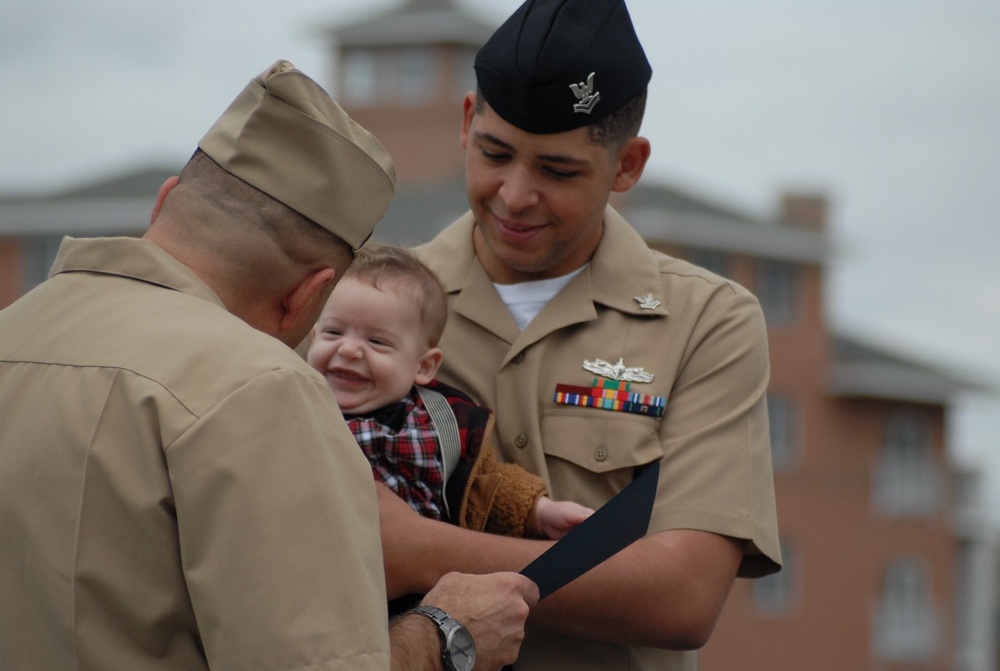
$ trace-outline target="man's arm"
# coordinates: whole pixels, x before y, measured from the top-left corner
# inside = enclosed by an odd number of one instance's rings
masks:
[[[471,634],[476,647],[476,669],[482,671],[495,671],[516,660],[524,634],[524,625],[530,609],[538,600],[538,589],[530,580],[514,573],[494,573],[486,575],[465,575],[450,573],[442,577],[420,603],[441,608],[464,626]],[[422,616],[405,613],[394,620],[390,628],[391,662],[392,671],[426,671],[441,669],[441,644],[437,630],[430,620]]]
[[[437,671],[443,668],[441,661],[441,645],[435,625],[427,618],[416,616],[403,616],[391,623],[389,632],[391,655],[391,671]]]
[[[743,550],[740,541],[706,532],[673,529],[644,538],[534,607],[532,622],[555,631],[592,639],[678,649],[694,649],[702,646],[712,632],[737,571]],[[553,542],[518,539],[469,531],[444,523],[421,517],[385,487],[378,486],[379,506],[386,575],[390,596],[426,591],[445,572],[485,573],[499,571],[519,571],[550,546]]]
[[[708,532],[691,530],[669,530],[641,539],[565,588],[555,593],[535,609],[537,623],[552,630],[585,638],[683,650],[701,648],[710,637],[736,575],[743,552],[740,541]]]

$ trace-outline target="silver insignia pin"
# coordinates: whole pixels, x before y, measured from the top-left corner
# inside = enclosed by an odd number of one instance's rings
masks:
[[[595,72],[591,72],[586,82],[575,83],[569,85],[575,96],[579,102],[573,105],[575,113],[583,113],[590,114],[597,103],[600,99],[600,92],[593,92]]]
[[[653,374],[645,372],[642,367],[628,367],[624,365],[622,357],[616,364],[611,364],[601,359],[589,360],[584,360],[583,364],[583,368],[590,372],[613,380],[617,380],[642,383],[646,383],[651,382],[654,378]]]
[[[633,297],[638,302],[641,309],[653,310],[660,306],[660,301],[655,299],[651,293],[646,295]]]

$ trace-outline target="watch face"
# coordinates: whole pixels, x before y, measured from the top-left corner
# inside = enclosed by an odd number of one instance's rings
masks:
[[[472,671],[476,661],[475,646],[471,634],[463,627],[458,627],[451,632],[446,649],[448,651],[453,668],[457,671]]]

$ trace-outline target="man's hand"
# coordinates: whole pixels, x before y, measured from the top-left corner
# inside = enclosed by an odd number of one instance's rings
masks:
[[[516,660],[524,635],[524,625],[530,609],[539,599],[538,587],[530,580],[516,573],[496,573],[481,575],[450,573],[444,576],[420,603],[440,607],[458,621],[471,633],[476,646],[476,671],[496,671]]]

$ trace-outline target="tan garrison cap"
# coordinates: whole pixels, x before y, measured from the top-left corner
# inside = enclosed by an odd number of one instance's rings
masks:
[[[382,217],[394,194],[395,172],[391,156],[373,136],[350,118],[319,85],[288,62],[279,60],[247,85],[199,143],[199,147],[224,169],[335,234],[356,250],[365,243]]]

